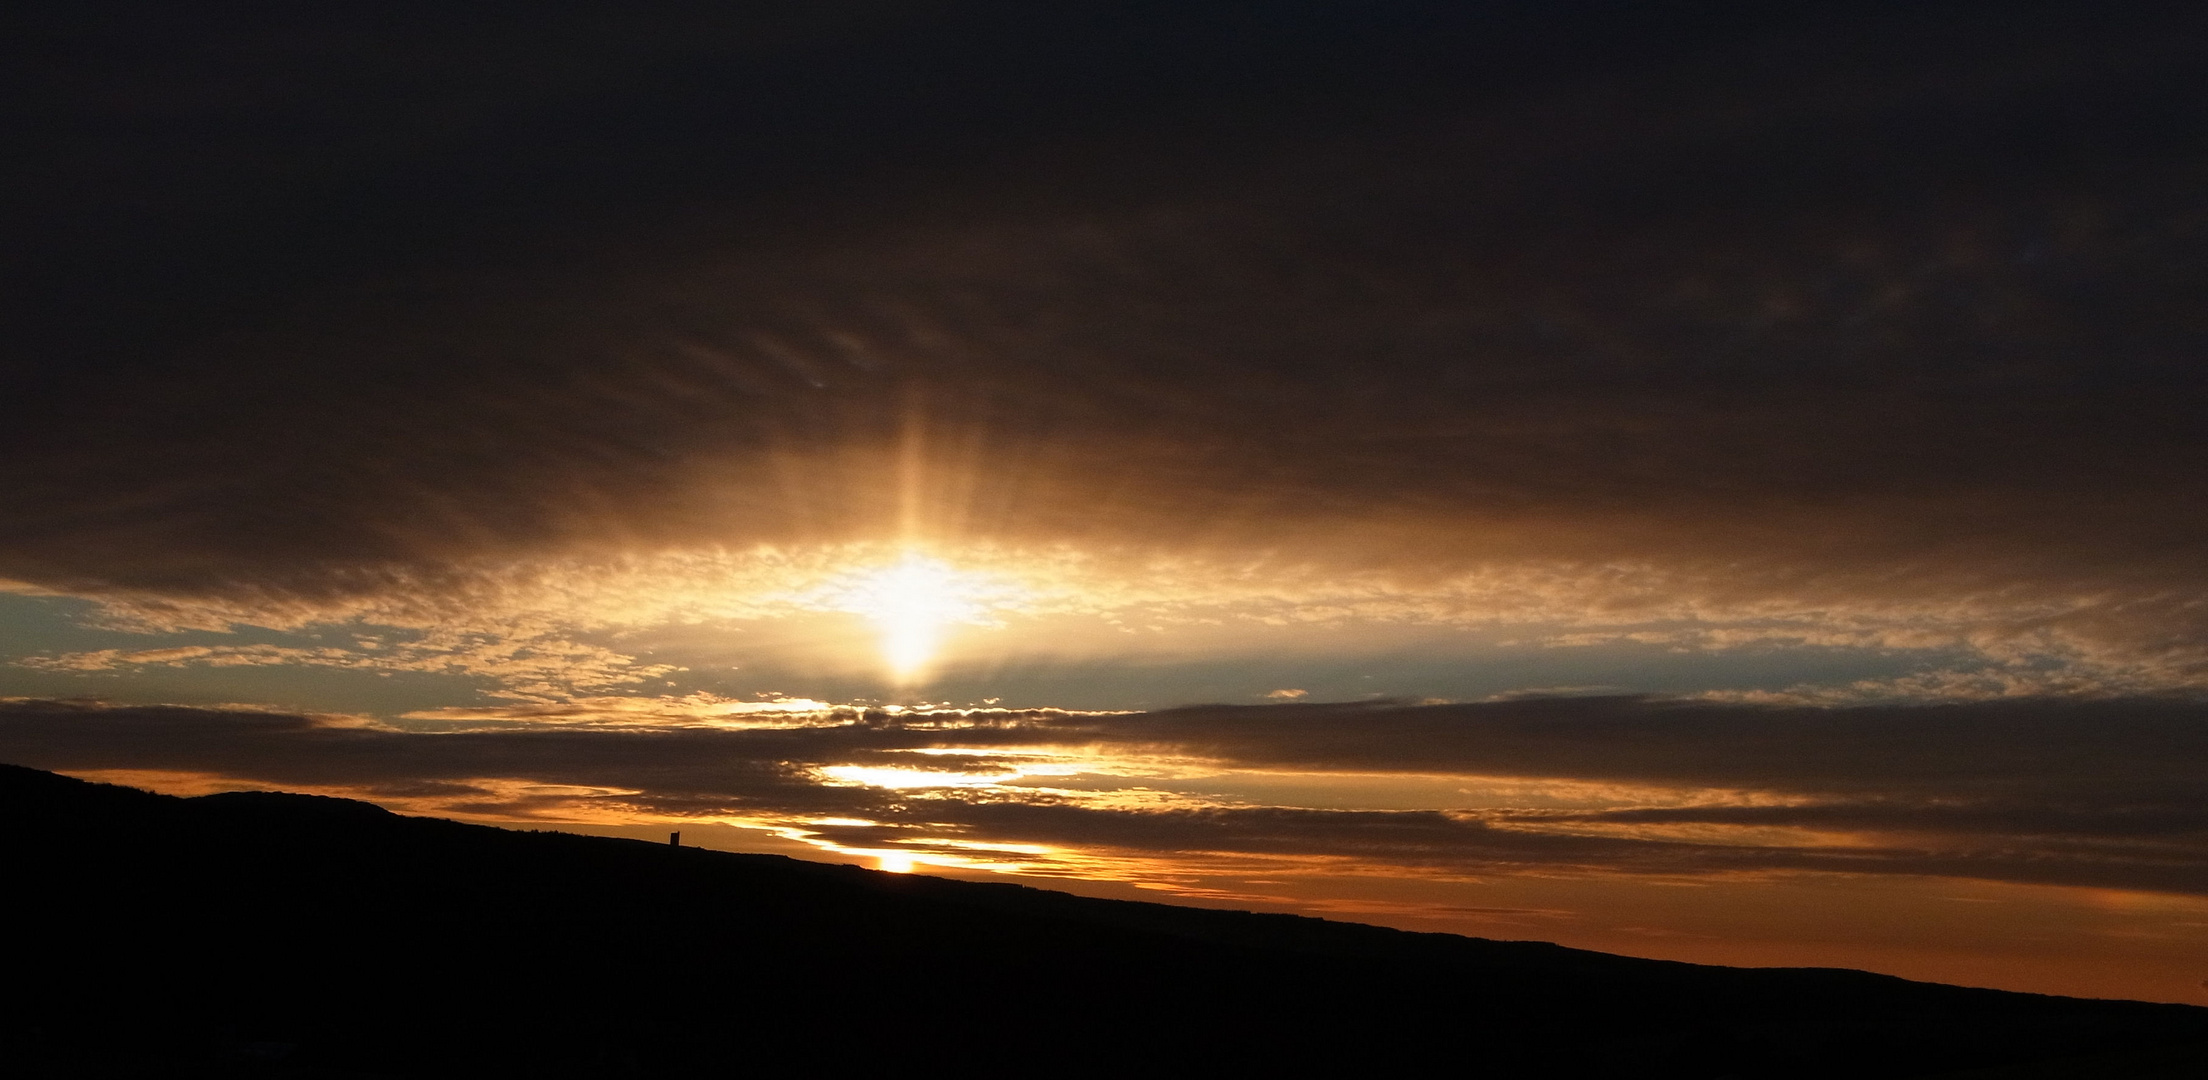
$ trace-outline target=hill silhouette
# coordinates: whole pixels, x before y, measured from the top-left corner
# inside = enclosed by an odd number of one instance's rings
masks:
[[[986,1073],[1356,1068],[1365,1072],[1444,1066],[1475,1075],[1913,1076],[1986,1069],[2020,1077],[2068,1060],[2100,1076],[2191,1075],[2204,1059],[2208,1009],[1972,990],[1836,969],[1728,969],[1319,920],[1086,898],[1013,885],[886,874],[845,866],[406,817],[346,799],[254,792],[181,799],[0,765],[0,813],[14,913],[0,1069],[17,1076],[662,1076],[934,1066]]]

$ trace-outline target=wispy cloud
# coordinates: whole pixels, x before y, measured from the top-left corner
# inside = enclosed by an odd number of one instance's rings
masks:
[[[1503,646],[1562,650],[1624,644],[1706,656],[1792,649],[1913,653],[1936,659],[1939,669],[1895,679],[1798,688],[1786,700],[1866,700],[2159,692],[2208,686],[2208,611],[2172,593],[2167,577],[2127,586],[2092,580],[2009,580],[1991,594],[1951,565],[1927,570],[1764,566],[1764,582],[1740,564],[1610,565],[1540,561],[1493,563],[1439,573],[1261,553],[1236,557],[945,545],[940,556],[977,584],[957,618],[973,658],[1237,655],[1260,630],[1338,631],[1329,648],[1392,647],[1474,631]],[[900,557],[894,544],[848,544],[799,550],[702,548],[609,558],[487,562],[367,576],[347,593],[317,596],[279,590],[203,596],[124,591],[93,591],[95,620],[134,632],[322,631],[314,647],[211,644],[34,655],[17,662],[53,671],[114,671],[134,666],[280,664],[462,674],[492,681],[501,692],[547,702],[649,684],[681,669],[625,648],[622,636],[648,632],[657,641],[709,641],[747,632],[766,647],[794,650],[827,667],[869,663],[876,645],[852,605],[854,584]]]

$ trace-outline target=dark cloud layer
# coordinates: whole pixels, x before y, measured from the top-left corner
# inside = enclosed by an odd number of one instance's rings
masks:
[[[876,823],[820,825],[821,836],[853,847],[940,837],[1128,852],[1166,864],[1185,853],[1309,858],[1404,872],[1475,874],[1529,870],[1684,875],[1791,871],[1970,878],[2208,894],[2208,718],[2198,703],[2155,700],[2080,702],[2011,701],[1952,706],[1815,710],[1587,697],[1444,707],[1399,705],[1212,707],[1126,716],[1010,714],[987,718],[871,717],[845,726],[770,730],[506,730],[408,734],[281,714],[18,701],[0,706],[0,759],[60,770],[149,770],[196,773],[258,784],[345,790],[464,812],[503,814],[822,816]],[[1060,747],[1205,759],[1220,768],[1437,773],[1618,786],[1610,807],[1567,809],[1478,805],[1415,811],[1319,809],[1240,802],[1125,804],[1022,788],[908,790],[822,785],[817,766],[916,764],[911,748]],[[925,765],[988,769],[989,759],[946,756]]]
[[[1741,596],[1774,595],[1838,573],[1856,590],[1992,596],[2039,588],[2117,597],[2162,640],[2196,632],[2203,579],[2200,266],[2208,266],[2208,151],[2199,12],[2181,5],[1973,4],[1013,5],[804,5],[632,15],[415,8],[27,13],[16,18],[6,328],[0,331],[0,574],[79,589],[124,584],[180,591],[375,588],[376,567],[535,550],[874,536],[894,522],[902,452],[918,445],[930,524],[958,536],[1194,547],[1342,546],[1408,574],[1481,556],[1640,559],[1720,567]]]
[[[1190,708],[1109,720],[1107,729],[1115,740],[1150,740],[1252,765],[1304,769],[1345,768],[1654,781],[1721,787],[1759,787],[1824,794],[1865,794],[1921,788],[1962,796],[2050,796],[2067,788],[2105,800],[2127,793],[2143,798],[2201,790],[2197,762],[2208,758],[2208,712],[2194,700],[2018,701],[1835,709],[1743,706],[1652,698],[1539,698],[1474,705],[1298,705]]]

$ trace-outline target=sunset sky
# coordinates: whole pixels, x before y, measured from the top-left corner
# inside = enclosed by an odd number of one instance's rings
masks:
[[[0,416],[0,760],[180,793],[265,787],[362,797],[405,812],[632,835],[1114,895],[1308,914],[1714,963],[1846,966],[2009,989],[2208,1003],[2208,15],[2180,3],[810,2],[624,9],[529,5],[56,5],[8,15]]]

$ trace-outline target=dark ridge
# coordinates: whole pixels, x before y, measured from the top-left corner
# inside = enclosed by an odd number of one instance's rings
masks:
[[[405,817],[347,800],[259,792],[181,799],[0,765],[0,821],[15,912],[0,1030],[0,1070],[15,1076],[673,1076],[765,1069],[839,1072],[933,1061],[971,1072],[1231,1069],[1405,1071],[1441,1063],[1480,1075],[1927,1076],[1981,1069],[1984,1075],[2160,1075],[2208,1061],[2208,1009],[1973,990],[1834,969],[1735,969],[1626,958],[1544,944],[1413,933],[1313,919],[1084,898],[1018,886],[896,875],[794,860]]]

